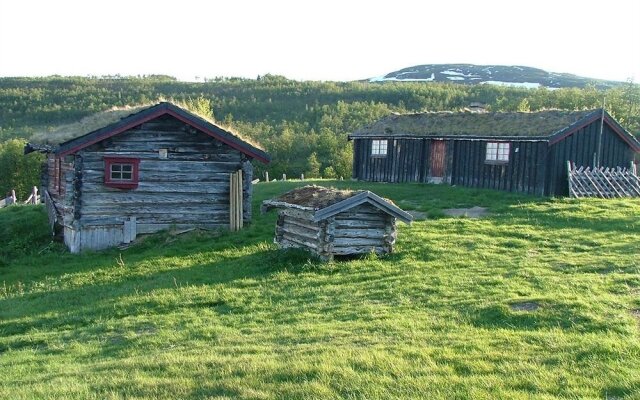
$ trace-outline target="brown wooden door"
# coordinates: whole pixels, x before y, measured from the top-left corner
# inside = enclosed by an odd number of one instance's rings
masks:
[[[441,140],[432,140],[430,148],[430,159],[429,177],[437,177],[439,178],[444,177],[445,167],[445,161],[446,145],[445,141]]]

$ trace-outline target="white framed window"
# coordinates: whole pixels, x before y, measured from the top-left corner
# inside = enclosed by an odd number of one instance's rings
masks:
[[[488,163],[505,163],[509,162],[510,144],[509,142],[487,142],[486,149],[486,157],[485,161]]]
[[[385,156],[387,155],[387,151],[388,141],[386,140],[372,140],[371,155],[374,156]]]

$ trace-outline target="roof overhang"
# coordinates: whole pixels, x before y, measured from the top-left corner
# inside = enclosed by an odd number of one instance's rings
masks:
[[[164,115],[169,115],[203,132],[209,136],[224,143],[248,156],[266,164],[272,160],[266,152],[246,142],[220,127],[196,115],[186,111],[170,103],[164,102],[141,111],[112,124],[71,140],[65,142],[59,145],[55,152],[60,157],[75,153],[87,147],[133,128],[139,125]]]
[[[375,207],[380,209],[402,221],[408,224],[412,222],[413,218],[410,214],[404,211],[377,195],[369,191],[365,191],[354,196],[329,206],[315,212],[313,219],[315,223],[331,217],[339,213],[362,204],[368,203]]]
[[[347,140],[360,139],[393,140],[397,139],[410,140],[420,140],[424,139],[439,140],[454,140],[477,141],[517,141],[540,142],[545,142],[549,141],[549,137],[543,136],[521,136],[481,135],[399,135],[395,135],[391,136],[382,134],[380,135],[349,135]]]
[[[599,109],[588,115],[584,118],[554,134],[549,139],[549,144],[550,146],[558,142],[575,133],[579,130],[599,119],[601,119],[625,142],[636,152],[640,152],[640,142],[615,121],[606,111]]]

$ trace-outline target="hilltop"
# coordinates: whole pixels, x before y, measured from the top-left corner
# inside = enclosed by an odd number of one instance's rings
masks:
[[[617,87],[624,84],[624,82],[610,81],[583,77],[567,73],[561,73],[549,72],[541,69],[524,66],[457,64],[426,64],[414,66],[391,72],[379,77],[369,78],[370,82],[398,81],[409,82],[445,82],[470,85],[490,84],[502,86],[509,86],[529,88],[536,88],[543,87],[556,89],[561,88],[582,88],[592,85],[601,89]]]

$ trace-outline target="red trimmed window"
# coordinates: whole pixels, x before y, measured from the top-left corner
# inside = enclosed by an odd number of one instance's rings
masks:
[[[106,157],[104,158],[105,166],[105,178],[104,182],[106,186],[111,187],[125,189],[133,189],[138,187],[139,175],[139,164],[140,160],[136,158]]]
[[[491,164],[500,164],[509,162],[510,144],[509,142],[487,142],[486,149],[486,157],[485,162]]]

